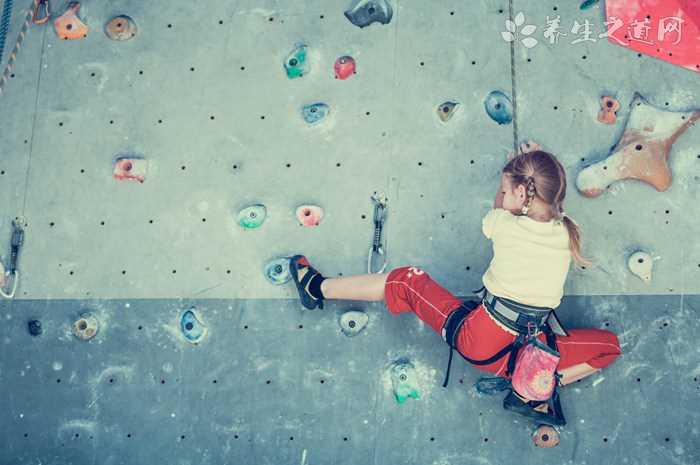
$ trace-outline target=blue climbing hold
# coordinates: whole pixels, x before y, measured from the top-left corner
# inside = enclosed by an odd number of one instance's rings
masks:
[[[291,274],[289,268],[289,257],[283,257],[271,261],[266,264],[264,271],[264,275],[269,282],[274,285],[282,285],[291,280]]]
[[[284,65],[288,78],[291,79],[301,77],[308,72],[307,51],[307,46],[303,44],[297,44],[292,52],[286,58]]]
[[[391,6],[387,0],[356,0],[353,4],[344,14],[351,23],[361,28],[368,26],[374,22],[378,22],[382,24],[389,24],[393,15],[393,11]]]
[[[583,10],[585,10],[590,8],[595,5],[599,3],[599,0],[586,0],[580,5],[580,9]]]
[[[490,117],[500,125],[512,123],[513,118],[513,108],[511,100],[507,95],[500,91],[492,91],[487,97],[484,103],[486,111]]]
[[[302,109],[302,116],[306,122],[312,125],[317,123],[324,119],[328,114],[330,110],[328,106],[324,103],[316,103],[304,106]]]
[[[181,330],[186,339],[190,342],[196,344],[202,340],[206,334],[207,329],[198,318],[194,310],[194,307],[192,307],[184,312],[181,318]]]

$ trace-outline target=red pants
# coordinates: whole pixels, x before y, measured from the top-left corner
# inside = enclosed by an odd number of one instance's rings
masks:
[[[388,275],[385,286],[385,301],[389,312],[395,315],[399,313],[412,311],[440,335],[444,323],[448,315],[459,307],[463,302],[430,278],[428,274],[416,267],[403,267],[392,270]],[[610,331],[598,329],[568,329],[569,336],[556,336],[557,347],[560,354],[560,362],[558,368],[562,369],[585,362],[595,368],[602,368],[611,364],[621,353],[617,336]],[[469,314],[457,337],[457,350],[466,357],[477,360],[483,360],[492,356],[515,339],[514,335],[501,328],[486,311],[481,304]],[[488,365],[475,365],[480,369],[504,377],[508,359],[507,355],[500,360]],[[545,334],[540,334],[538,339],[546,343]]]

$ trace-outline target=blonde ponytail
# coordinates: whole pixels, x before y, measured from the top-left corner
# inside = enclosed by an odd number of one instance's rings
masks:
[[[582,266],[591,266],[592,262],[583,256],[581,252],[581,232],[580,228],[575,221],[565,214],[564,213],[562,220],[568,232],[569,238],[569,247],[573,258],[576,263]]]

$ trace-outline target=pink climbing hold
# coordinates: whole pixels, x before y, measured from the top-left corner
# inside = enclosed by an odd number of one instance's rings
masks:
[[[700,73],[700,4],[699,0],[606,0],[607,28],[608,40],[613,43],[694,71]]]
[[[355,61],[352,57],[348,56],[340,56],[336,61],[334,65],[334,70],[336,79],[344,80],[348,78],[356,72],[356,65]]]
[[[596,197],[603,193],[614,182],[626,179],[636,179],[649,184],[659,191],[664,191],[671,185],[672,176],[668,162],[669,153],[677,138],[681,135],[700,118],[700,110],[684,112],[672,112],[659,109],[651,105],[639,94],[635,93],[626,127],[620,141],[615,145],[616,151],[607,158],[587,167],[580,172],[576,180],[577,189],[586,197]]]
[[[296,216],[302,226],[307,227],[318,226],[323,217],[323,210],[321,207],[310,205],[302,205],[297,208],[296,212]]]
[[[147,161],[140,157],[120,157],[115,160],[114,166],[113,177],[119,180],[134,180],[142,183],[144,182],[147,169]]]
[[[608,96],[603,96],[601,99],[601,109],[598,115],[598,121],[602,123],[611,125],[616,123],[617,113],[620,107],[619,102],[614,97]]]

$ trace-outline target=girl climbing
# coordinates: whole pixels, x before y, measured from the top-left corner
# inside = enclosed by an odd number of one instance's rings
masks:
[[[564,386],[588,376],[611,364],[622,353],[615,333],[599,329],[572,329],[567,332],[552,315],[555,308],[559,306],[571,259],[580,264],[589,263],[581,254],[581,235],[578,225],[564,213],[563,204],[567,185],[565,171],[556,157],[538,148],[511,158],[502,171],[501,183],[492,209],[483,218],[482,231],[493,243],[493,258],[482,279],[484,287],[479,295],[480,301],[465,309],[462,301],[432,280],[424,270],[415,266],[404,266],[383,274],[371,274],[337,278],[324,278],[302,254],[290,258],[290,269],[303,305],[308,309],[323,308],[323,299],[335,299],[377,301],[384,300],[390,313],[412,312],[445,338],[445,326],[451,327],[454,346],[462,356],[482,370],[508,380],[513,372],[509,357],[503,356],[494,360],[494,356],[535,325],[537,341],[554,343],[560,357],[556,372],[558,386]],[[563,416],[557,413],[558,403],[531,400],[511,389],[504,401],[505,408],[549,424],[564,424]],[[448,317],[461,308],[464,321],[455,329]]]

